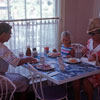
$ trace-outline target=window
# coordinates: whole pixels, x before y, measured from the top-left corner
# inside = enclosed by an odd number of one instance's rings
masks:
[[[18,55],[19,52],[24,52],[25,55],[26,46],[29,45],[30,45],[31,49],[35,47],[37,48],[38,52],[43,52],[45,46],[49,46],[50,48],[50,50],[57,47],[57,40],[58,32],[59,18],[56,16],[58,15],[57,13],[59,0],[0,0],[0,15],[3,15],[1,16],[0,17],[0,23],[3,19],[4,20],[10,24],[12,25],[12,33],[13,33],[11,38],[6,44],[8,47]],[[19,67],[17,68],[16,69],[11,67],[9,70],[11,72],[16,72],[24,75],[28,74],[27,70],[24,69]]]
[[[56,17],[56,10],[57,12],[56,5],[57,5],[59,0],[0,0],[0,15],[3,15],[1,16],[0,16],[0,20],[11,19],[11,20],[14,19],[23,19],[38,18],[45,18]]]

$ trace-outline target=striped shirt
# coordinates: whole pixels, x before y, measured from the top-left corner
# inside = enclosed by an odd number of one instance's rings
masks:
[[[63,45],[61,45],[61,55],[63,56],[72,55],[70,53],[72,49],[72,47],[66,47]]]

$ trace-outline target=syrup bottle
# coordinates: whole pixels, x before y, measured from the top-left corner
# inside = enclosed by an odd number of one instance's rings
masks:
[[[30,46],[27,46],[26,55],[27,56],[31,56],[31,51]]]

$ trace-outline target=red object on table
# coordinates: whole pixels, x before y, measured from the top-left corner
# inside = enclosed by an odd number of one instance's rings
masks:
[[[44,52],[45,54],[49,53],[49,47],[44,47]]]

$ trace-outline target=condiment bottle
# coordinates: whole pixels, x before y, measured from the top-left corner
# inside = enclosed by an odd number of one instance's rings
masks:
[[[36,49],[36,48],[31,49],[33,50],[32,56],[35,57],[39,56],[38,55],[38,53]]]
[[[26,55],[27,56],[31,56],[31,51],[30,46],[27,46]]]

